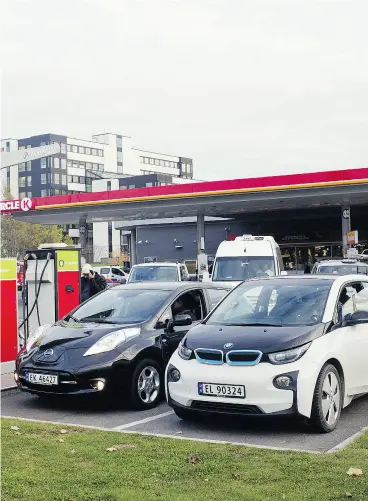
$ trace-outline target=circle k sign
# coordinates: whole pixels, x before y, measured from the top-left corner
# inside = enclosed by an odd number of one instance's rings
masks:
[[[32,199],[28,198],[25,197],[24,199],[18,200],[5,201],[1,202],[1,211],[7,212],[18,211],[27,211],[31,210],[33,206]]]

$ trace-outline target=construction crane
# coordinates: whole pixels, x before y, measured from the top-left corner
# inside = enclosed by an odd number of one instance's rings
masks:
[[[61,149],[59,144],[56,143],[52,144],[38,147],[12,151],[13,152],[1,152],[1,160],[0,164],[2,169],[10,167],[21,163],[43,158],[55,154],[60,153]]]

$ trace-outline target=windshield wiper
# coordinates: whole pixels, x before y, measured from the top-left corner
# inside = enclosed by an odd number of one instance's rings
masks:
[[[225,324],[223,325],[234,326],[268,326],[270,327],[281,326],[284,324],[280,323],[276,324],[272,323],[232,323],[230,324]]]
[[[116,324],[119,322],[104,319],[98,318],[94,319],[92,318],[88,318],[86,319],[82,319],[78,322],[89,323],[93,323],[110,324]]]
[[[80,320],[77,319],[70,314],[69,313],[67,317],[75,322],[80,323]]]

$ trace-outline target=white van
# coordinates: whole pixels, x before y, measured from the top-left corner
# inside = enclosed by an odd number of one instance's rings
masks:
[[[279,246],[272,236],[261,236],[243,235],[232,241],[223,241],[219,246],[216,255],[213,267],[211,281],[224,285],[227,284],[234,286],[245,280],[256,278],[285,274],[281,252]]]

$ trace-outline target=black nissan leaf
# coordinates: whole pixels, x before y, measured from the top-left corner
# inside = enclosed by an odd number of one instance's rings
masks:
[[[163,383],[165,364],[191,326],[200,323],[229,290],[212,284],[190,282],[156,283],[152,282],[117,286],[106,290],[88,300],[54,325],[41,326],[31,335],[17,357],[14,377],[20,389],[40,396],[98,394],[112,395],[115,400],[130,400],[136,408],[147,409],[155,406],[163,394],[164,387]]]

